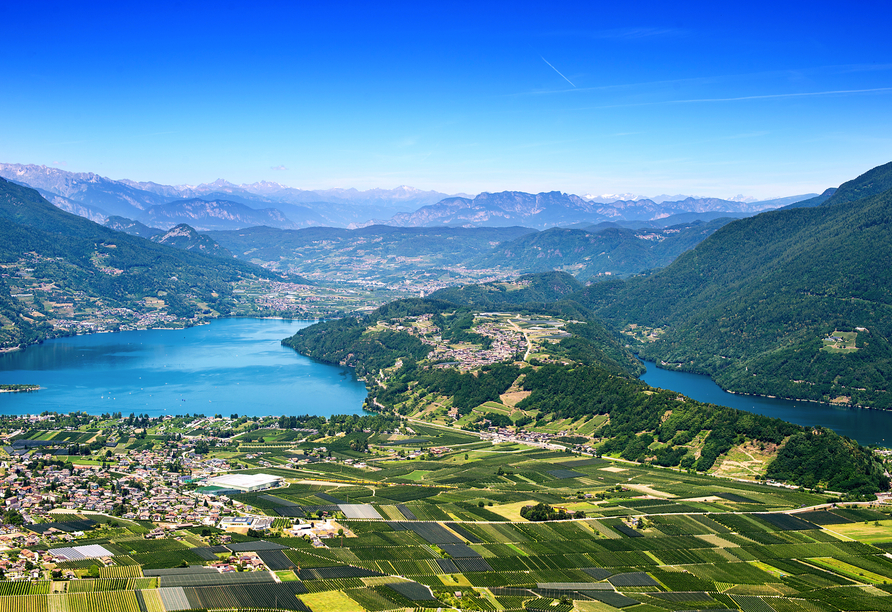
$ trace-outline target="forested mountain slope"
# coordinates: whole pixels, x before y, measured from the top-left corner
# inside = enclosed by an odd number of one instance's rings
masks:
[[[443,289],[431,294],[430,298],[443,300],[448,302],[487,309],[508,306],[528,306],[549,304],[563,299],[580,290],[583,286],[572,275],[562,272],[548,272],[524,275],[511,283],[496,283],[474,284]]]
[[[471,261],[469,265],[480,268],[504,268],[527,272],[545,271],[558,269],[571,273],[582,282],[597,275],[610,275],[625,276],[668,265],[682,253],[692,248],[722,226],[734,219],[721,218],[705,223],[699,221],[671,227],[628,229],[620,227],[610,227],[587,230],[577,229],[553,228],[536,233],[527,234],[495,248],[492,252]]]
[[[231,258],[232,254],[206,235],[198,233],[195,229],[186,224],[180,224],[160,234],[151,237],[151,241],[184,250],[210,255],[216,257]]]
[[[721,386],[736,391],[892,408],[892,343],[892,164],[887,164],[843,185],[823,205],[765,213],[727,225],[661,272],[623,284],[611,283],[590,286],[578,298],[619,327],[632,323],[664,329],[660,339],[641,348],[644,355],[679,368],[712,375]]]
[[[49,203],[34,190],[0,179],[0,260],[4,273],[0,283],[0,346],[7,347],[30,343],[61,332],[47,321],[77,310],[77,303],[89,304],[89,309],[126,308],[136,312],[167,313],[177,317],[189,318],[204,310],[229,313],[227,302],[234,281],[244,278],[274,278],[272,274],[252,264],[179,250],[107,228],[86,219],[63,211]]]

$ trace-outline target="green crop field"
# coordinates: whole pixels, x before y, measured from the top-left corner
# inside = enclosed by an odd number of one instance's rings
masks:
[[[664,612],[731,609],[746,612],[835,612],[892,610],[892,562],[885,555],[892,518],[886,507],[837,507],[795,518],[802,507],[826,503],[826,495],[756,482],[740,482],[702,474],[510,444],[483,443],[465,434],[419,425],[413,435],[453,448],[439,454],[380,461],[373,470],[317,463],[300,470],[268,470],[296,481],[273,491],[235,496],[257,513],[337,507],[332,499],[372,505],[386,520],[337,519],[336,528],[345,528],[345,536],[313,542],[283,533],[300,515],[277,516],[268,534],[230,534],[234,542],[251,544],[260,538],[285,547],[282,552],[300,571],[215,574],[189,573],[228,554],[212,546],[220,531],[192,527],[152,541],[123,527],[105,527],[72,544],[101,544],[114,552],[112,559],[63,562],[59,568],[75,568],[82,577],[69,581],[0,582],[0,611],[29,612],[165,612],[169,606],[249,609],[285,603],[293,607],[308,606],[313,612],[343,610],[378,612],[410,608],[455,607],[470,610],[550,610]],[[550,509],[533,522],[525,508],[538,504]],[[387,585],[395,580],[409,585],[399,592]],[[98,579],[86,578],[93,565],[100,566]],[[474,439],[473,450],[458,446]],[[185,572],[169,579],[165,572]]]

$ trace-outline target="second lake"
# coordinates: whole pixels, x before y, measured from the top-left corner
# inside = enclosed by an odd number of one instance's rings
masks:
[[[653,387],[676,391],[697,401],[726,406],[758,414],[781,419],[804,426],[823,426],[866,445],[873,444],[883,446],[892,445],[892,411],[885,411],[835,406],[819,403],[734,394],[726,392],[707,376],[658,368],[654,362],[642,360],[648,371],[639,378]]]

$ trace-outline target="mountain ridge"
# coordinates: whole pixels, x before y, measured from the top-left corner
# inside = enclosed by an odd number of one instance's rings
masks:
[[[207,235],[200,234],[192,227],[186,224],[179,224],[165,232],[151,237],[151,241],[187,251],[192,251],[220,258],[233,258],[232,254]]]
[[[60,209],[45,199],[35,190],[0,178],[0,258],[6,270],[0,282],[0,347],[17,347],[78,330],[97,330],[90,321],[94,314],[109,309],[117,310],[117,316],[152,322],[155,326],[174,322],[180,326],[197,322],[205,317],[231,313],[232,307],[232,287],[236,281],[246,279],[273,279],[281,277],[250,263],[181,250],[116,231]]]
[[[279,210],[274,208],[256,209],[237,202],[225,200],[206,200],[195,198],[186,200],[178,200],[148,208],[137,220],[153,227],[169,228],[182,223],[187,223],[199,230],[226,229],[237,229],[254,226],[267,226],[285,229],[294,229],[296,225]]]
[[[661,330],[658,340],[639,346],[644,356],[674,368],[711,375],[725,390],[892,409],[892,399],[886,391],[892,381],[892,265],[892,165],[886,163],[846,183],[819,205],[771,211],[729,223],[661,271],[622,283],[602,283],[586,288],[584,302],[620,328],[632,324]],[[850,348],[838,349],[828,340],[836,331],[854,335]]]
[[[328,226],[354,228],[377,224],[393,224],[406,227],[428,225],[481,225],[504,226],[523,225],[544,229],[549,227],[614,220],[650,220],[686,212],[723,211],[752,213],[805,198],[800,196],[757,202],[686,197],[680,200],[663,199],[676,196],[659,196],[649,199],[631,194],[617,194],[612,202],[606,202],[613,197],[591,196],[582,197],[557,191],[534,194],[516,191],[493,193],[485,192],[474,196],[427,191],[403,185],[392,189],[373,189],[337,188],[321,190],[303,190],[268,181],[237,185],[223,179],[196,185],[164,185],[150,181],[114,180],[91,172],[75,173],[47,166],[0,163],[0,176],[43,191],[43,195],[62,208],[100,222],[111,216],[139,219],[152,207],[196,199],[235,202],[254,209],[277,209],[288,219],[273,224],[282,227]],[[169,222],[188,221],[195,219],[183,218]]]
[[[484,192],[473,198],[448,198],[410,213],[402,213],[385,220],[376,219],[365,224],[380,223],[405,227],[415,227],[445,225],[485,225],[496,226],[521,225],[538,229],[584,223],[596,223],[604,221],[651,220],[683,213],[733,212],[754,213],[770,208],[775,200],[765,204],[757,202],[744,203],[714,198],[689,198],[679,201],[664,201],[659,204],[650,199],[622,200],[606,203],[556,191],[535,194],[513,191],[495,193]]]
[[[220,179],[213,182],[194,185],[164,185],[150,181],[114,180],[91,172],[77,173],[41,165],[0,163],[0,177],[67,199],[58,201],[70,210],[91,211],[91,220],[100,220],[99,215],[118,216],[134,219],[150,207],[167,204],[173,201],[195,199],[236,201],[252,208],[277,208],[295,217],[290,219],[294,227],[317,225],[343,226],[364,220],[375,214],[393,214],[441,200],[449,194],[403,186],[392,189],[374,189],[363,191],[351,189],[303,190],[268,181],[239,185]],[[90,208],[79,209],[70,202]]]

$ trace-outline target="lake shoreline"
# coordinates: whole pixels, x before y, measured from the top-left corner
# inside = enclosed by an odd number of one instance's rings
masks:
[[[655,361],[649,361],[636,354],[636,358],[643,363],[652,364],[660,370],[670,372],[684,373],[699,376],[704,376],[708,378],[725,393],[738,396],[781,400],[793,402],[807,402],[827,406],[841,408],[855,408],[878,411],[885,413],[892,413],[892,410],[887,410],[866,405],[847,403],[837,403],[805,398],[789,397],[733,391],[724,387],[709,375],[676,368],[669,368]]]
[[[321,416],[361,414],[368,391],[366,384],[357,380],[351,368],[316,362],[281,344],[282,340],[317,321],[281,318],[223,317],[170,334],[168,330],[128,330],[118,333],[73,335],[45,341],[26,350],[0,354],[0,384],[40,386],[42,392],[2,395],[0,414],[39,414],[45,411],[64,413],[83,411],[93,414],[121,412],[125,414],[175,415],[183,413],[269,415],[317,415]]]
[[[68,331],[60,334],[42,338],[23,346],[19,345],[12,347],[0,347],[0,355],[21,351],[33,346],[37,346],[50,341],[65,338],[88,336],[102,334],[113,334],[137,331],[181,331],[202,326],[209,325],[215,321],[234,319],[268,320],[317,323],[325,319],[306,319],[277,316],[224,315],[202,319],[198,321],[183,320],[180,327],[151,327],[119,330],[121,329],[105,329],[90,331]]]
[[[658,363],[638,357],[648,370],[638,378],[652,387],[676,392],[699,402],[723,406],[751,413],[780,419],[806,427],[824,427],[857,441],[863,445],[892,446],[892,411],[846,404],[834,404],[812,400],[789,399],[762,395],[729,392],[721,387],[707,375],[660,367]]]

